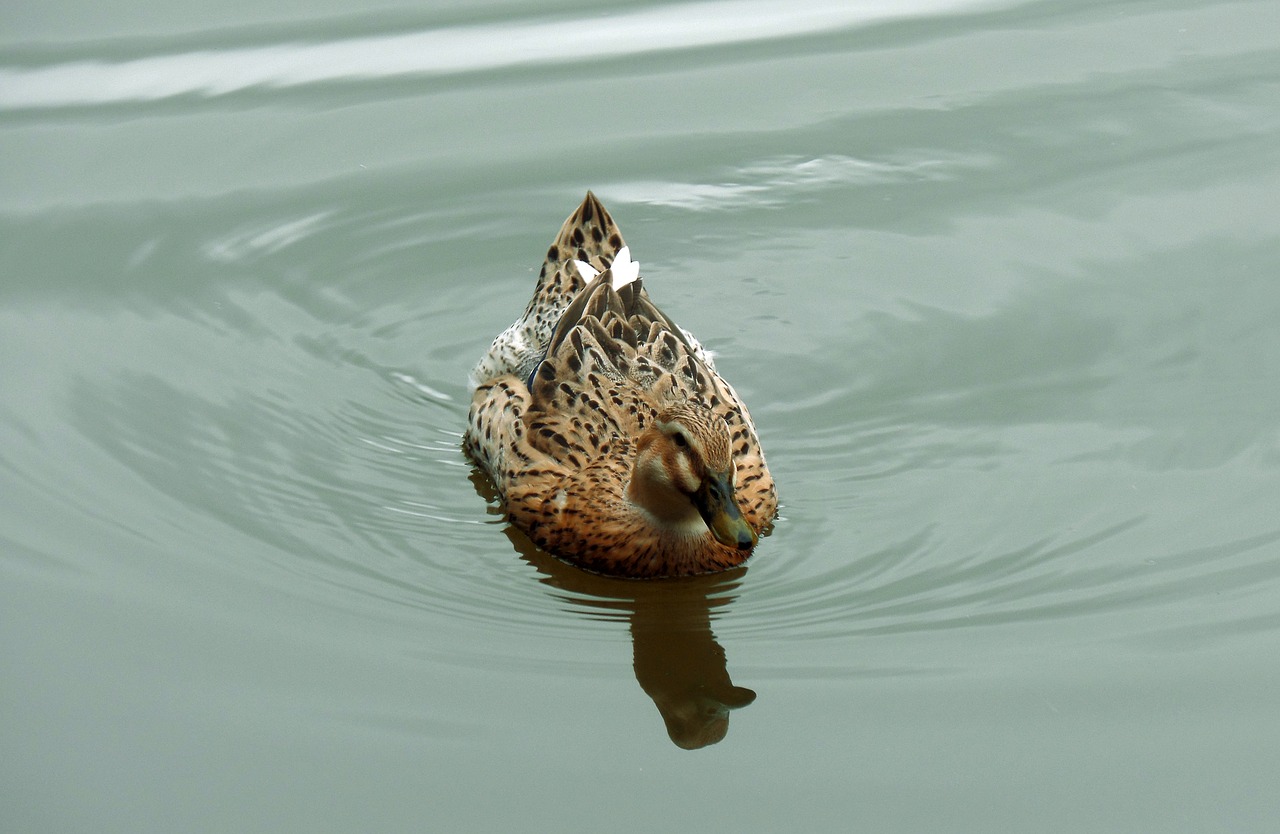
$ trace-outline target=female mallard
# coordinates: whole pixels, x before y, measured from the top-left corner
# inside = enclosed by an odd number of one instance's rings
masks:
[[[632,577],[679,576],[723,570],[744,562],[777,510],[776,492],[748,411],[730,385],[716,373],[709,351],[651,303],[614,221],[591,192],[565,223],[547,254],[535,292],[522,318],[498,336],[472,373],[474,390],[465,441],[469,453],[495,484],[511,521],[543,549],[594,572]]]

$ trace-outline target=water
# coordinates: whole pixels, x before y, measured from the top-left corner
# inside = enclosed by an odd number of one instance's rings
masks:
[[[793,4],[631,4],[607,12],[580,2],[352,6],[351,4],[25,4],[0,12],[0,628],[0,822],[11,831],[1268,831],[1279,825],[1280,473],[1280,8],[1269,2]],[[686,583],[631,583],[588,576],[539,553],[506,525],[460,451],[468,368],[524,304],[548,242],[588,187],[614,212],[657,302],[708,345],[754,414],[783,500],[782,519],[745,570]]]

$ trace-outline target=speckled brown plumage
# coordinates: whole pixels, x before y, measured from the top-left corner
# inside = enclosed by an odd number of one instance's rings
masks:
[[[651,302],[639,277],[615,289],[615,273],[624,273],[630,257],[615,223],[591,193],[568,219],[548,253],[534,296],[523,317],[500,335],[472,373],[475,388],[465,440],[468,451],[497,487],[509,518],[543,549],[596,572],[635,577],[686,575],[726,569],[743,562],[776,513],[776,494],[750,415],[730,385],[718,376],[708,353]],[[575,259],[594,269],[578,269]]]

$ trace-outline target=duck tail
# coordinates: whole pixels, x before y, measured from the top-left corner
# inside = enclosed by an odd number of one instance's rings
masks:
[[[597,272],[602,272],[611,266],[626,244],[614,220],[595,195],[588,191],[582,203],[564,222],[554,242],[548,250],[545,273],[551,273],[566,261],[582,261]]]

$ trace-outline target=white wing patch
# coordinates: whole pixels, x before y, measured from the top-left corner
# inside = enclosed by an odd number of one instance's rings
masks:
[[[624,246],[617,254],[610,268],[612,275],[612,287],[616,291],[636,280],[639,275],[640,266],[638,261],[631,260],[629,247]]]
[[[631,259],[629,247],[624,246],[617,254],[610,267],[612,288],[616,291],[636,280],[639,275],[640,263]],[[579,260],[573,262],[583,280],[589,283],[600,274],[596,269],[586,262]]]

